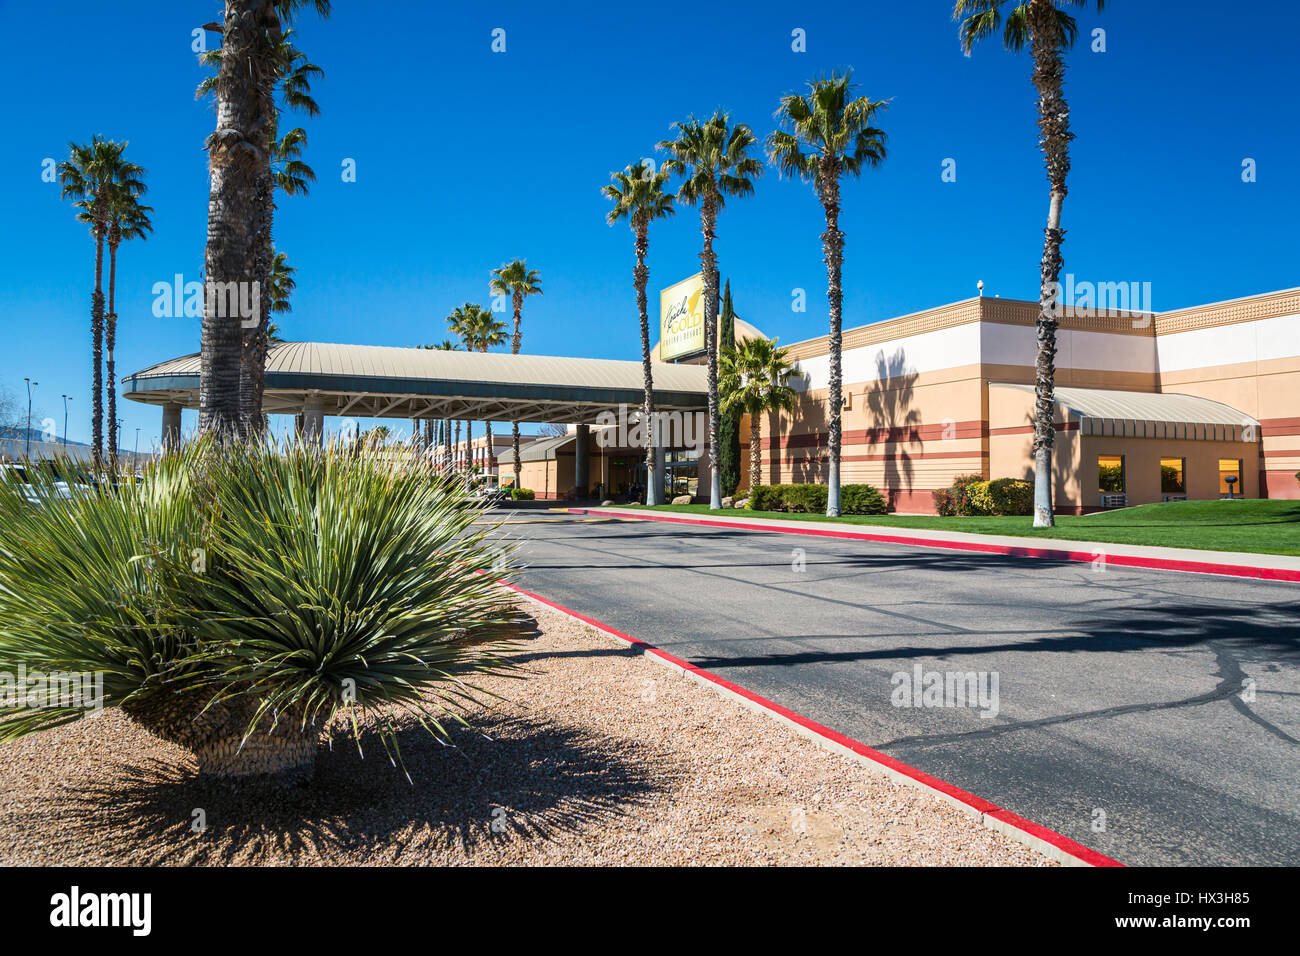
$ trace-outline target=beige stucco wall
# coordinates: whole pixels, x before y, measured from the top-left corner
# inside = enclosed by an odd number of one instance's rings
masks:
[[[1260,421],[1259,441],[1220,448],[1214,443],[1112,438],[1102,452],[1067,426],[1058,432],[1054,451],[1057,500],[1071,508],[1095,507],[1097,454],[1124,454],[1129,465],[1130,501],[1160,500],[1158,457],[1186,457],[1190,497],[1217,497],[1217,458],[1243,458],[1243,481],[1248,495],[1300,498],[1300,370],[1300,291],[1290,290],[1145,317],[1081,314],[1061,318],[1055,382],[1060,386],[1190,394],[1225,403]],[[949,486],[956,475],[978,473],[988,477],[1031,476],[1032,394],[1021,393],[1013,407],[994,407],[988,382],[1031,384],[1034,380],[1036,303],[983,297],[845,330],[843,340],[843,381],[851,405],[842,412],[842,482],[870,482],[888,493],[898,511],[931,511],[930,490]],[[828,342],[824,336],[790,344],[790,355],[807,376],[796,413],[767,417],[762,428],[762,483],[826,481]],[[748,487],[748,430],[742,430],[742,487]]]

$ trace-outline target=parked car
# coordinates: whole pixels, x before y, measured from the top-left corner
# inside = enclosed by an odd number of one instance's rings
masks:
[[[474,500],[481,502],[497,502],[509,500],[509,490],[501,487],[490,485],[482,485],[471,494]]]
[[[61,498],[71,498],[73,487],[85,491],[90,491],[88,486],[81,484],[69,484],[64,474],[55,462],[43,461],[38,463],[20,462],[0,464],[0,480],[15,482],[22,485],[24,495],[31,504],[40,505],[41,497],[31,482],[30,469],[36,468],[46,472],[55,479],[53,487],[56,495]]]

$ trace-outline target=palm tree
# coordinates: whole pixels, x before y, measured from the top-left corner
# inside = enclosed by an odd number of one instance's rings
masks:
[[[268,299],[270,311],[277,314],[292,312],[290,297],[296,289],[296,281],[293,277],[297,268],[289,265],[287,253],[273,250],[268,286],[269,292]],[[273,327],[268,325],[268,341]],[[274,329],[278,334],[278,326]]]
[[[615,204],[606,217],[611,226],[623,219],[627,219],[634,235],[635,266],[634,281],[640,324],[644,389],[642,417],[648,429],[654,420],[653,384],[647,304],[647,288],[649,272],[646,262],[648,247],[648,227],[651,221],[674,216],[673,194],[663,188],[670,174],[662,169],[657,174],[645,160],[639,160],[622,171],[611,173],[612,183],[603,187],[602,194]],[[662,476],[655,475],[655,450],[653,441],[647,440],[645,454],[647,479],[646,504],[660,504],[659,495],[663,483]]]
[[[224,23],[205,26],[222,34],[218,71],[211,88],[216,95],[217,114],[215,130],[207,139],[210,173],[209,216],[204,272],[208,283],[243,283],[242,288],[256,288],[268,284],[272,258],[270,228],[274,183],[272,164],[277,139],[275,89],[285,70],[293,66],[282,58],[285,27],[303,6],[312,5],[322,17],[330,15],[330,0],[225,0]],[[219,296],[208,296],[203,320],[200,364],[199,429],[242,434],[246,431],[241,389],[245,334],[239,316],[220,315]]]
[[[777,348],[777,340],[755,337],[744,341],[735,348],[723,352],[721,360],[721,404],[724,412],[747,413],[750,419],[750,458],[749,491],[751,495],[760,482],[762,419],[763,414],[783,410],[793,412],[798,398],[788,382],[795,373],[795,367],[788,359],[788,349]]]
[[[257,260],[263,275],[262,286],[269,286],[274,280],[272,273],[274,254],[272,227],[275,207],[274,194],[276,188],[290,196],[306,195],[316,178],[314,170],[301,159],[308,137],[303,129],[295,128],[278,137],[276,127],[285,109],[293,108],[314,117],[321,112],[309,89],[312,78],[323,75],[323,70],[310,62],[294,44],[294,31],[286,28],[280,36],[273,60],[274,67],[273,88],[274,123],[269,139],[271,144],[266,167],[259,185],[259,201],[263,203],[263,217],[259,226]],[[266,421],[261,411],[271,308],[271,296],[259,296],[259,315],[256,327],[241,329],[240,407],[245,429],[256,430]],[[204,78],[195,94],[200,97],[216,92],[216,75]],[[206,51],[200,58],[203,64],[220,68],[222,49]],[[329,13],[327,3],[323,16]]]
[[[1055,432],[1054,363],[1056,348],[1056,291],[1063,262],[1061,217],[1070,165],[1069,145],[1074,136],[1069,129],[1069,109],[1063,91],[1065,68],[1063,53],[1074,45],[1078,32],[1076,20],[1058,5],[1058,0],[1022,0],[1012,4],[1003,22],[1003,0],[956,0],[953,19],[959,20],[962,51],[969,55],[975,42],[1002,30],[1003,42],[1014,53],[1029,45],[1033,62],[1032,80],[1038,95],[1038,126],[1050,190],[1049,210],[1040,269],[1040,312],[1037,323],[1036,398],[1034,431],[1035,481],[1034,527],[1054,526],[1052,456]],[[1088,0],[1059,0],[1073,6],[1088,6]],[[1095,0],[1098,12],[1104,10],[1104,0]]]
[[[825,213],[826,229],[822,236],[824,260],[827,267],[830,328],[829,371],[829,464],[827,516],[840,516],[841,415],[842,409],[842,272],[844,233],[837,227],[840,208],[840,178],[846,174],[857,177],[864,167],[875,168],[885,159],[885,133],[872,125],[875,113],[888,107],[886,101],[873,101],[866,96],[854,97],[850,71],[818,78],[809,84],[809,95],[787,94],[776,114],[781,128],[768,137],[769,156],[782,175],[796,176],[812,183]]]
[[[513,333],[511,339],[511,355],[519,354],[522,342],[521,329],[521,316],[524,299],[528,296],[542,294],[541,282],[537,270],[528,270],[525,260],[517,259],[492,271],[490,290],[494,295],[511,295],[513,311]],[[521,472],[519,423],[512,420],[512,443],[515,486],[519,486]]]
[[[92,450],[96,468],[103,462],[103,341],[105,310],[102,283],[104,245],[109,227],[109,204],[112,192],[118,191],[133,197],[140,197],[147,191],[142,179],[144,169],[122,158],[127,142],[116,143],[95,135],[89,144],[69,143],[69,158],[58,166],[62,197],[73,199],[81,210],[77,219],[90,222],[95,243],[94,286],[91,309],[92,345]]]
[[[271,235],[271,220],[276,206],[272,200],[259,236],[259,243],[269,243],[270,255],[264,285],[270,293],[259,297],[260,314],[256,328],[244,329],[241,342],[241,378],[240,391],[241,413],[247,425],[266,420],[261,412],[265,385],[265,368],[269,337],[270,317],[279,302],[275,286],[277,281],[277,255]],[[305,131],[295,128],[276,141],[272,150],[272,180],[276,189],[290,196],[305,195],[316,177],[314,171],[300,158],[307,141]],[[264,256],[263,250],[259,249],[259,263]]]
[[[153,228],[149,216],[153,208],[139,203],[137,198],[119,185],[110,190],[108,206],[109,226],[107,237],[109,253],[109,275],[107,320],[105,332],[107,392],[107,417],[110,422],[117,421],[115,362],[114,354],[116,338],[117,315],[115,311],[115,285],[117,250],[122,242],[133,239],[145,240]],[[117,442],[117,429],[109,429],[109,461],[111,470],[116,470],[118,453]]]
[[[753,180],[763,175],[763,164],[746,152],[757,142],[750,128],[743,124],[729,125],[729,114],[718,110],[711,118],[701,123],[692,115],[683,123],[673,124],[678,138],[658,143],[659,148],[670,152],[661,169],[684,176],[676,198],[688,204],[700,206],[703,244],[700,256],[704,284],[709,433],[709,459],[711,479],[710,509],[721,508],[721,477],[719,469],[719,423],[717,379],[718,268],[713,246],[718,218],[727,196],[744,197],[753,193]]]

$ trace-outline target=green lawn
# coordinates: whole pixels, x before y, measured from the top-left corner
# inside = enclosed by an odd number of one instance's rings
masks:
[[[1300,501],[1267,500],[1177,502],[1145,505],[1087,516],[1058,517],[1055,528],[1033,529],[1030,517],[950,517],[898,515],[874,516],[850,516],[832,520],[820,514],[794,514],[727,509],[711,513],[755,519],[807,520],[852,524],[1012,535],[1086,541],[1205,549],[1211,550],[1300,555]],[[665,506],[643,510],[710,514],[708,505]]]

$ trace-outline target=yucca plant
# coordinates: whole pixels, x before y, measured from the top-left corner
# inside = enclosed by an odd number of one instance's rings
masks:
[[[50,476],[31,476],[32,488],[0,481],[0,672],[92,672],[102,676],[102,705],[116,706],[146,729],[193,752],[200,772],[227,778],[269,773],[284,781],[309,777],[316,749],[331,727],[349,727],[359,743],[361,718],[369,717],[396,761],[396,718],[407,713],[441,739],[466,703],[480,698],[471,675],[510,672],[499,653],[517,623],[517,613],[492,582],[510,572],[510,556],[496,545],[458,484],[443,479],[419,459],[364,443],[320,449],[301,443],[285,449],[204,439],[147,467],[142,481],[99,486],[68,464],[69,498]],[[0,705],[0,740],[77,720],[88,711],[47,695],[30,701],[11,694]]]

